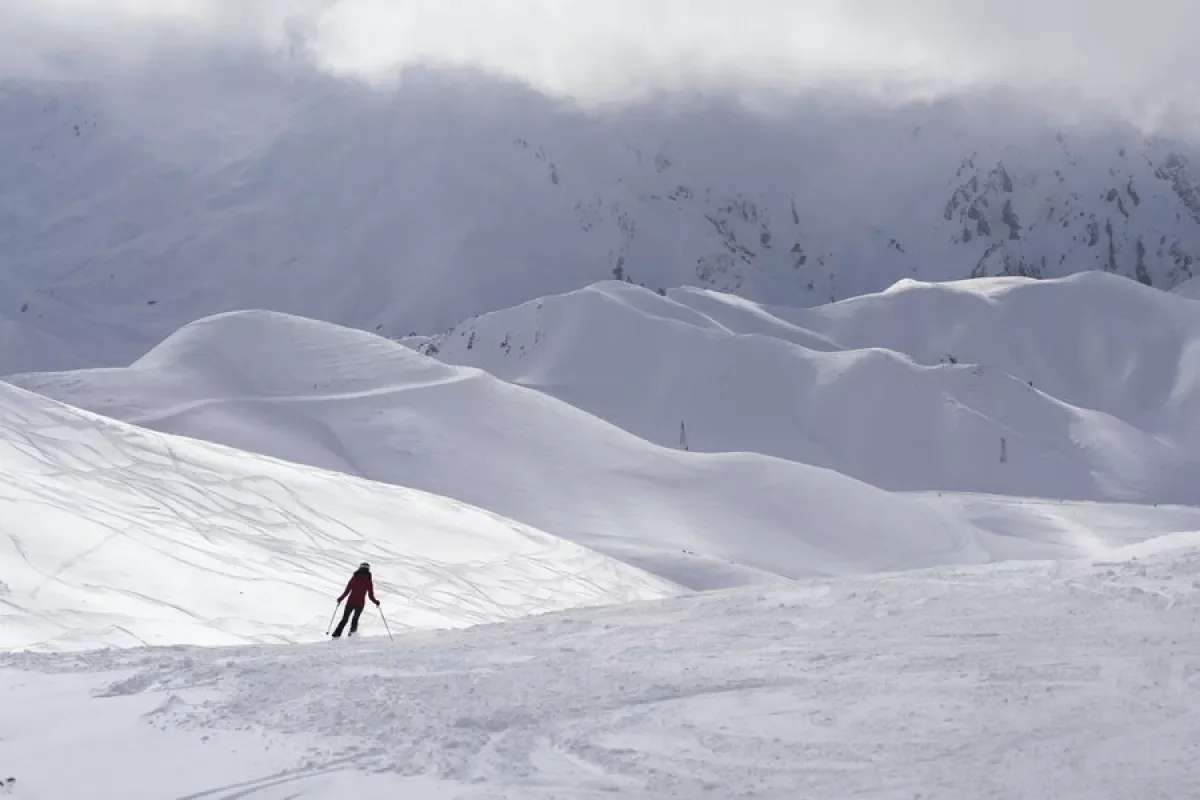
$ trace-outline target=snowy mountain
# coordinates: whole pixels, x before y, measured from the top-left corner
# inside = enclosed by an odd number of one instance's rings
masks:
[[[333,75],[301,53],[321,20],[371,19],[372,3],[232,4],[125,4],[102,21],[42,1],[12,12],[13,29],[54,39],[46,51],[10,32],[0,66],[0,447],[0,651],[0,684],[0,797],[47,798],[665,798],[669,797],[1074,798],[1183,797],[1195,786],[1197,593],[1200,558],[1200,148],[1108,118],[984,90],[904,102],[826,91],[663,95],[641,104],[582,107],[485,74],[420,65],[385,86]],[[324,642],[336,596],[359,561],[371,561],[394,644],[372,608],[357,639]],[[390,39],[381,27],[342,44]],[[279,21],[268,55],[257,35]]]
[[[1047,500],[895,494],[831,470],[753,452],[699,453],[651,442],[539,390],[517,386],[479,370],[448,365],[377,335],[270,312],[238,312],[211,317],[185,327],[130,367],[12,376],[13,383],[80,408],[133,424],[451,497],[560,536],[695,590],[817,575],[834,575],[1011,559],[1091,557],[1112,547],[1200,526],[1200,509],[1103,506]],[[629,414],[663,405],[649,390],[693,398],[701,424],[694,436],[725,429],[728,442],[744,435],[743,417],[770,419],[754,408],[739,416],[736,391],[705,395],[675,373],[660,371],[657,383],[573,351],[564,329],[544,342],[548,352],[560,346],[596,385],[614,389],[603,397],[623,399]],[[909,368],[864,372],[863,405],[848,405],[838,393],[814,402],[844,415],[823,420],[829,447],[851,453],[872,398],[889,396],[911,415],[922,414],[927,389],[905,396],[913,381],[945,372]],[[755,393],[799,399],[805,387],[781,382],[773,361],[726,357],[721,343],[695,342],[691,351],[671,351],[672,340],[646,336],[641,347],[681,366],[698,361]],[[951,463],[978,485],[1010,472],[998,458],[998,437],[981,456],[964,447]],[[1011,481],[1041,479],[1054,489],[1088,478],[1085,451],[1051,460],[1038,472]],[[599,318],[572,304],[565,314],[594,343],[606,332],[639,333],[630,320]],[[667,303],[680,317],[699,314],[651,293],[611,284],[581,295]],[[1025,447],[1042,447],[1039,417],[1015,418],[1029,439],[1013,436],[1012,462],[1027,471]],[[1132,481],[1140,462],[1116,447],[1099,452]],[[908,466],[914,473],[928,460],[919,441]],[[951,446],[956,431],[931,431]],[[1001,409],[983,386],[974,394]],[[1146,490],[1166,491],[1173,485],[1165,479]],[[742,364],[745,375],[729,372],[733,364]],[[938,424],[945,418],[936,413],[924,418]],[[907,364],[891,354],[884,363]],[[1120,435],[1119,422],[1105,422]],[[843,355],[853,364],[862,354]]]
[[[1193,300],[1200,299],[1200,279],[1196,278],[1192,278],[1178,284],[1171,289],[1171,293]]]
[[[318,322],[266,312],[237,312],[206,319],[186,327],[129,368],[15,376],[12,382],[75,406],[142,426],[453,497],[585,545],[695,589],[798,576],[874,570],[911,562],[934,563],[979,556],[958,522],[921,499],[896,496],[835,473],[756,454],[699,455],[656,446],[551,397],[506,383],[480,371],[448,366],[379,336]]]
[[[178,644],[217,645],[319,641],[345,582],[360,560],[378,562],[377,593],[394,631],[479,624],[589,604],[611,604],[670,596],[680,588],[561,539],[446,498],[246,454],[207,443],[150,432],[68,407],[0,383],[0,462],[5,477],[0,492],[4,537],[0,542],[0,648],[48,651]],[[382,624],[365,616],[364,633],[383,636]]]
[[[412,345],[445,361],[482,368],[506,380],[551,394],[659,444],[706,452],[756,452],[827,467],[892,490],[949,490],[1067,498],[1196,503],[1200,484],[1200,395],[1196,394],[1194,356],[1200,337],[1200,318],[1192,302],[1106,273],[1084,273],[1065,279],[992,278],[937,284],[904,282],[882,292],[805,310],[755,304],[735,296],[694,289],[673,290],[664,297],[628,284],[606,283],[475,318],[440,336],[409,340]]]
[[[615,278],[655,290],[694,285],[774,304],[809,306],[882,290],[900,279],[943,280],[1006,274],[1056,277],[1082,270],[1110,271],[1167,289],[1190,277],[1200,250],[1200,203],[1194,150],[1103,119],[1063,120],[1008,96],[978,95],[890,108],[801,97],[766,114],[715,101],[586,112],[520,87],[454,73],[413,73],[394,91],[368,89],[290,67],[237,62],[225,72],[178,75],[169,88],[149,74],[115,83],[0,80],[0,373],[129,363],[180,326],[214,313],[250,308],[275,310],[397,336],[438,333],[466,318]],[[163,94],[188,97],[188,115],[165,113]]]

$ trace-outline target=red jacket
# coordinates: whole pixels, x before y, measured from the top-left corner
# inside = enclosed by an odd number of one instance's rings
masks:
[[[371,573],[365,570],[361,570],[354,573],[338,600],[339,603],[348,596],[347,606],[356,607],[365,605],[365,597],[369,596],[372,602],[378,603],[373,592],[373,584]]]

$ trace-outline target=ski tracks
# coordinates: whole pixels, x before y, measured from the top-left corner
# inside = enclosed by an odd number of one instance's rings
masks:
[[[1198,774],[1184,742],[1194,742],[1200,710],[1200,623],[1190,609],[1200,571],[1200,558],[1178,553],[1156,559],[955,569],[757,589],[569,612],[456,631],[413,633],[390,643],[367,638],[300,646],[91,654],[73,660],[75,669],[122,673],[104,691],[109,694],[160,693],[152,724],[214,736],[221,731],[264,731],[284,742],[311,742],[302,759],[316,766],[345,762],[346,768],[396,781],[431,780],[489,797],[776,798],[849,796],[978,800],[1017,796],[1052,796],[1069,800],[1182,795]],[[61,662],[44,656],[22,664],[36,670]]]

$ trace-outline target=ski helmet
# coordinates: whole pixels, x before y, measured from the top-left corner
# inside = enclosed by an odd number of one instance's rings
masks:
[[[370,567],[369,563],[365,562],[361,562],[359,566],[360,571],[361,570],[368,570],[369,572]]]

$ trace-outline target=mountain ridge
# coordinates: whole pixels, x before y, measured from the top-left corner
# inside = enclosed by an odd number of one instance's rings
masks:
[[[675,289],[663,296],[614,280],[481,316],[437,337],[405,338],[404,343],[444,361],[481,368],[506,380],[556,396],[658,444],[712,452],[757,452],[829,468],[893,491],[942,490],[1143,502],[1193,503],[1198,472],[1194,410],[1200,405],[1194,352],[1200,329],[1191,301],[1112,275],[1093,271],[1060,279],[990,278],[948,283],[901,282],[882,292],[806,309],[766,306],[709,290]]]
[[[1004,274],[1052,278],[1083,270],[1111,271],[1169,290],[1189,278],[1200,252],[1200,194],[1194,145],[1143,134],[1111,119],[1066,120],[999,94],[885,108],[799,97],[765,114],[716,100],[586,112],[514,85],[452,72],[420,71],[394,90],[377,90],[300,72],[238,65],[246,74],[219,93],[204,75],[190,75],[181,90],[196,100],[192,119],[165,117],[159,101],[163,87],[146,75],[115,90],[95,84],[10,79],[0,83],[0,146],[0,244],[6,276],[0,318],[6,340],[0,373],[128,364],[184,324],[224,311],[259,307],[397,336],[436,334],[470,317],[613,278],[660,291],[690,285],[739,294],[757,302],[806,307],[882,290],[904,277],[935,281]]]

